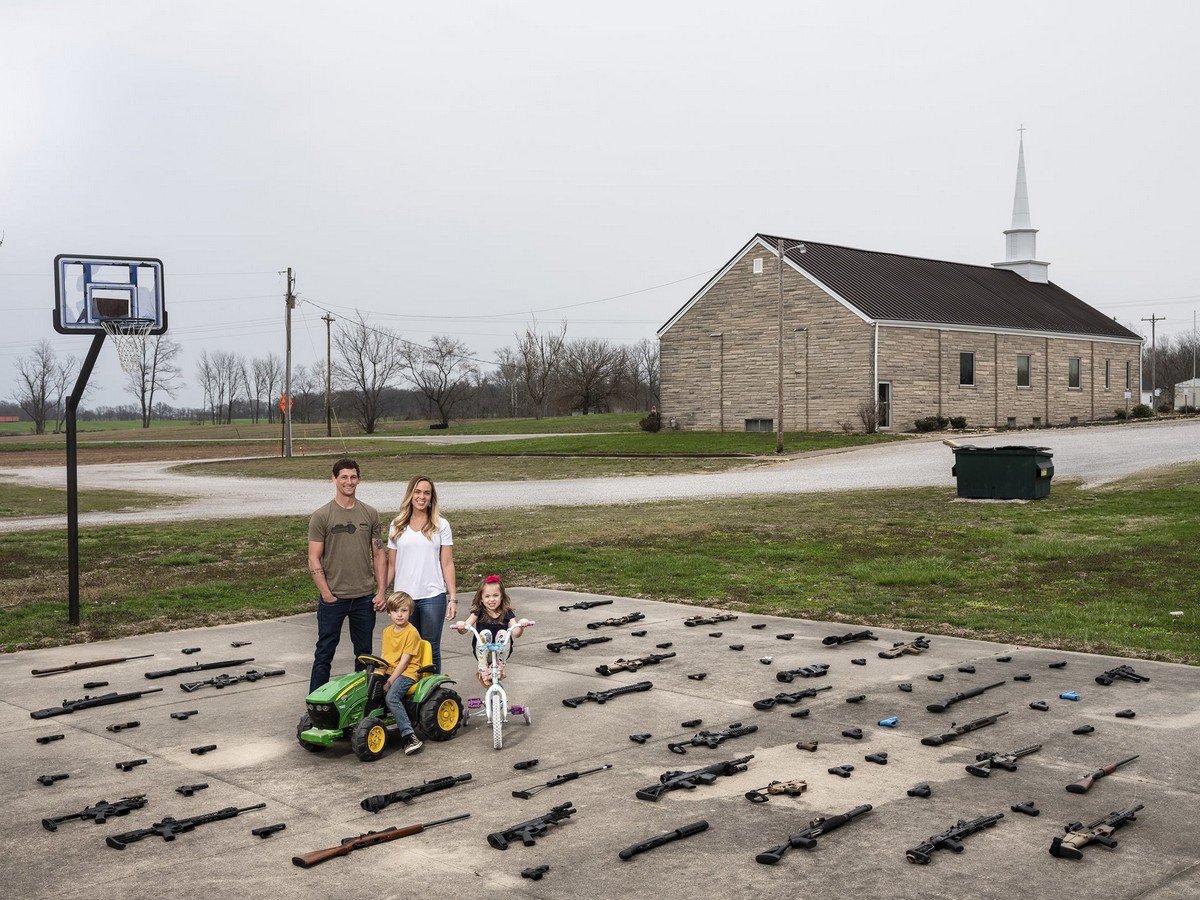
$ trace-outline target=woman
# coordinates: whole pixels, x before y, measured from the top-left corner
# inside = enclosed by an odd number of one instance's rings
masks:
[[[456,619],[455,574],[452,548],[453,540],[450,524],[439,515],[436,489],[431,479],[424,476],[416,476],[409,481],[399,513],[390,525],[388,539],[388,580],[396,591],[404,591],[417,600],[412,622],[423,639],[430,641],[435,672],[442,673],[440,645],[443,622]]]

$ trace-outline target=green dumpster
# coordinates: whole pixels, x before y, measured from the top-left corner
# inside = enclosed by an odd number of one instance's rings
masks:
[[[957,492],[959,497],[975,499],[1033,499],[1048,496],[1054,471],[1051,449],[1043,447],[1022,446],[988,447],[963,446],[953,448],[955,463],[951,473],[957,478]]]

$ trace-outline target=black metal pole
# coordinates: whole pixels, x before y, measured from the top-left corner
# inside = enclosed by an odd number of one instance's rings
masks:
[[[79,600],[79,547],[78,502],[76,422],[76,412],[106,335],[100,332],[95,336],[80,370],[74,387],[67,401],[66,416],[67,439],[66,443],[68,579],[69,624],[80,625]]]

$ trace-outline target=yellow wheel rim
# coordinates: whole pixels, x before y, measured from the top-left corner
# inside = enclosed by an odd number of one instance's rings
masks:
[[[373,754],[382,752],[386,743],[386,729],[380,725],[376,725],[369,730],[366,741],[366,745],[369,751]]]
[[[444,731],[451,732],[457,727],[459,720],[459,711],[458,704],[452,699],[447,698],[440,703],[437,709],[437,723],[440,729]]]

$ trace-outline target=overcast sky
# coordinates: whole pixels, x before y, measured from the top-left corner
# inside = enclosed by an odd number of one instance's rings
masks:
[[[202,349],[284,355],[284,269],[296,272],[295,361],[306,364],[324,357],[326,310],[343,319],[356,311],[418,343],[442,333],[462,339],[485,362],[529,322],[626,343],[648,338],[756,232],[985,265],[1002,259],[1014,188],[1019,126],[1023,125],[1032,222],[1053,281],[1148,337],[1152,314],[1160,336],[1191,330],[1200,299],[1197,157],[1200,5],[1186,0],[1054,2],[624,2],[310,2],[306,0],[0,0],[0,314],[0,397],[13,396],[13,362],[42,337],[81,359],[91,339],[54,333],[52,259],[59,253],[156,257],[164,260],[170,336],[183,346],[186,386],[173,403],[199,405],[195,363]],[[104,347],[85,406],[130,403],[112,346]]]

